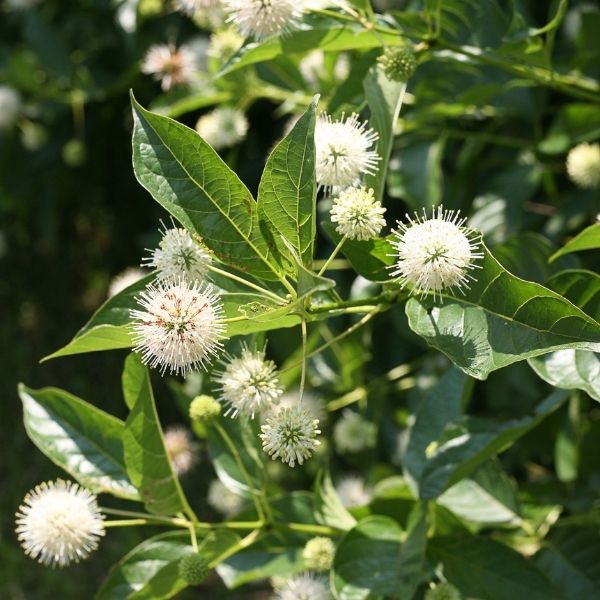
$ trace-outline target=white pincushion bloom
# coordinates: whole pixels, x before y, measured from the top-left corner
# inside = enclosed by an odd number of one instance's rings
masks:
[[[323,398],[308,390],[305,390],[300,401],[300,389],[294,389],[289,391],[282,396],[278,406],[282,408],[291,408],[298,405],[302,406],[314,419],[318,419],[321,424],[327,419],[327,413]]]
[[[221,0],[174,0],[174,9],[192,17],[199,11],[209,9],[217,8],[221,6]]]
[[[415,294],[426,294],[431,292],[435,295],[447,290],[468,288],[469,280],[474,280],[469,271],[480,266],[474,262],[484,256],[480,250],[481,240],[477,232],[464,226],[466,219],[461,219],[458,211],[444,211],[442,207],[433,210],[432,218],[428,219],[424,213],[422,217],[415,216],[414,220],[407,215],[409,224],[398,223],[398,230],[394,232],[395,238],[392,244],[396,251],[396,263],[390,267],[393,276],[398,278],[402,286],[410,285]]]
[[[167,454],[171,462],[173,469],[177,475],[183,475],[191,470],[198,460],[198,446],[194,441],[191,432],[182,426],[173,426],[166,429],[164,433],[164,443]]]
[[[369,240],[377,237],[386,223],[383,215],[387,210],[381,206],[380,202],[375,200],[373,189],[357,188],[350,187],[343,191],[334,199],[332,208],[330,212],[332,222],[337,224],[336,229],[337,233],[351,240]]]
[[[190,282],[201,281],[205,279],[211,260],[211,256],[206,248],[202,244],[195,242],[187,231],[182,228],[163,229],[162,237],[157,248],[150,250],[151,255],[143,259],[143,266],[156,269],[156,275],[159,280],[177,280],[182,279]]]
[[[367,126],[367,122],[360,122],[357,114],[353,114],[346,119],[343,114],[341,119],[335,120],[329,115],[321,114],[317,119],[315,131],[316,171],[316,178],[319,186],[329,190],[335,187],[344,188],[358,183],[364,174],[372,174],[377,171],[380,158],[376,151],[371,148],[378,139],[378,134]]]
[[[279,379],[277,368],[274,362],[265,358],[265,350],[252,350],[243,345],[240,356],[234,357],[230,356],[224,364],[224,369],[216,374],[215,381],[220,387],[220,399],[227,408],[224,414],[235,417],[239,414],[245,417],[253,418],[257,412],[272,410],[273,404],[277,404],[284,391]]]
[[[319,572],[324,572],[328,571],[332,568],[335,554],[335,544],[330,538],[318,536],[309,540],[304,546],[302,554],[306,568]]]
[[[12,126],[18,117],[21,109],[21,95],[13,88],[6,85],[0,85],[0,130]]]
[[[303,5],[297,0],[224,0],[225,10],[230,13],[229,22],[233,22],[245,37],[251,35],[258,40],[274,35],[279,35],[289,30],[302,15]]]
[[[141,64],[141,69],[144,74],[152,75],[156,80],[161,82],[162,90],[167,91],[177,86],[190,84],[195,73],[201,66],[201,55],[202,49],[198,47],[196,43],[182,45],[179,49],[170,44],[157,44],[150,47]]]
[[[596,144],[582,143],[571,149],[567,157],[566,164],[567,172],[572,181],[582,188],[592,189],[600,187],[600,144]]]
[[[145,274],[142,269],[135,267],[128,267],[114,277],[109,284],[108,293],[108,297],[111,298],[143,278]]]
[[[57,479],[37,486],[26,495],[16,515],[17,532],[19,540],[26,554],[46,565],[63,567],[85,558],[97,548],[99,540],[105,533],[102,516],[98,507],[96,495],[72,482]]]
[[[191,283],[182,280],[178,282],[167,281],[148,286],[136,300],[143,309],[129,311],[133,322],[134,351],[141,353],[143,362],[154,368],[158,367],[163,374],[168,368],[171,373],[185,374],[205,365],[223,348],[220,339],[224,336],[225,328],[222,303],[208,285]]]
[[[200,117],[196,124],[196,130],[202,138],[216,150],[224,149],[235,145],[245,138],[248,128],[248,122],[243,112],[232,107],[222,106]]]
[[[218,512],[226,516],[230,516],[240,511],[244,505],[244,501],[242,497],[234,493],[219,480],[215,478],[209,485],[207,496],[207,501],[210,506]]]
[[[304,573],[296,576],[288,580],[284,585],[277,589],[272,600],[328,600],[331,598],[326,581],[321,578],[308,573]]]
[[[266,423],[261,426],[262,432],[259,436],[262,440],[263,448],[273,459],[280,458],[282,462],[294,467],[296,463],[302,465],[305,460],[311,457],[321,443],[316,438],[321,432],[318,428],[319,420],[314,418],[304,409],[300,405],[290,408],[282,408],[275,414],[266,419]]]
[[[367,504],[371,501],[372,495],[370,488],[368,488],[360,477],[352,476],[347,476],[339,481],[335,488],[336,492],[345,508],[350,508],[363,506]]]
[[[374,447],[376,442],[376,425],[372,423],[364,418],[359,414],[347,408],[343,413],[341,418],[335,423],[333,434],[336,449],[341,453],[352,452],[350,453],[359,452]]]

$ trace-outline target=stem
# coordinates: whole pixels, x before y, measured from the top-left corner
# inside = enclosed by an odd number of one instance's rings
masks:
[[[146,513],[125,510],[115,509],[107,507],[100,507],[100,511],[108,515],[131,517],[144,520],[145,521],[152,521],[156,524],[161,524],[182,527],[187,527],[187,522],[185,519],[160,516]]]
[[[299,392],[299,400],[301,404],[304,392],[306,375],[307,359],[307,323],[305,318],[302,318],[301,324],[302,342],[302,363],[300,383]]]
[[[341,535],[342,531],[326,526],[307,524],[299,523],[295,523],[277,523],[274,527],[311,535],[319,535],[332,536]]]
[[[259,292],[261,294],[268,297],[282,305],[287,304],[286,300],[274,293],[241,277],[239,277],[227,271],[221,269],[213,265],[209,265],[208,268],[210,271],[214,272],[252,289]]]
[[[328,270],[345,270],[351,268],[350,262],[345,259],[338,259],[331,261],[329,265]],[[326,262],[323,260],[315,260],[313,264],[315,269],[319,268]]]
[[[329,257],[325,262],[319,271],[317,276],[321,276],[327,269],[329,265],[332,261],[338,254],[347,238],[348,237],[344,235],[338,243]]]
[[[256,529],[245,537],[241,539],[238,543],[231,547],[211,561],[208,566],[212,568],[216,567],[219,563],[225,560],[229,557],[244,549],[254,543],[261,533],[261,529]]]
[[[141,525],[156,525],[156,524],[147,519],[143,519],[138,519],[116,520],[108,521],[104,521],[103,524],[104,528],[119,527]]]

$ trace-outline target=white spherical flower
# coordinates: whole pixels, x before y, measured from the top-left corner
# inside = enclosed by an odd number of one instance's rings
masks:
[[[204,115],[199,118],[196,124],[196,130],[202,138],[216,150],[224,149],[235,145],[245,138],[248,128],[248,122],[244,113],[232,107],[222,106]]]
[[[335,488],[336,492],[345,508],[351,508],[363,506],[369,503],[372,497],[372,491],[366,486],[364,481],[360,477],[352,476],[347,476],[339,481]]]
[[[63,567],[85,558],[97,548],[99,539],[105,533],[102,516],[98,508],[96,495],[74,483],[58,480],[40,484],[27,494],[16,516],[18,538],[26,554],[46,565]]]
[[[207,54],[210,58],[222,63],[229,59],[243,45],[243,39],[233,28],[228,28],[214,33],[210,36]]]
[[[114,277],[110,282],[108,290],[108,297],[111,298],[143,278],[145,274],[143,270],[137,267],[128,267]]]
[[[306,568],[320,572],[324,572],[328,571],[332,568],[335,554],[335,544],[330,538],[318,536],[309,540],[305,545],[303,549],[302,555]]]
[[[567,157],[566,166],[568,174],[572,181],[582,188],[592,189],[600,187],[600,144],[596,144],[582,143],[571,149]]]
[[[282,408],[275,414],[267,418],[265,424],[261,426],[262,431],[261,436],[264,451],[271,455],[274,461],[277,457],[292,467],[297,463],[302,465],[305,460],[311,457],[321,443],[315,437],[322,432],[318,428],[319,421],[315,419],[304,409],[300,405],[292,408]]]
[[[371,148],[378,139],[378,134],[367,126],[367,122],[360,122],[357,114],[353,114],[347,118],[342,115],[341,119],[335,120],[329,115],[321,114],[317,119],[315,131],[316,171],[317,183],[328,190],[337,187],[344,188],[358,183],[364,174],[372,174],[377,171],[380,158],[376,151]]]
[[[0,129],[6,129],[13,125],[18,118],[21,107],[21,99],[20,94],[16,90],[9,86],[4,85],[0,85]]]
[[[272,600],[329,600],[330,596],[329,590],[326,581],[321,578],[308,573],[304,573],[296,576],[288,580],[282,587],[278,588]]]
[[[386,223],[383,215],[386,211],[379,201],[375,201],[373,189],[351,187],[343,191],[335,198],[330,212],[332,222],[337,223],[336,230],[339,234],[351,240],[369,240],[377,237]]]
[[[284,391],[279,379],[277,368],[274,362],[265,358],[265,350],[252,350],[243,345],[240,356],[228,358],[224,363],[224,369],[216,374],[214,381],[220,386],[220,400],[226,405],[227,409],[224,414],[235,417],[239,414],[245,417],[253,418],[257,412],[270,410],[278,402]]]
[[[197,368],[205,366],[222,348],[221,340],[225,331],[221,301],[207,285],[182,281],[176,282],[168,281],[148,286],[136,300],[143,310],[131,310],[130,315],[133,320],[134,344],[134,351],[141,353],[143,362],[154,368],[159,367],[163,374],[168,368],[171,373],[186,374]]]
[[[302,406],[314,419],[318,419],[321,424],[327,419],[327,413],[324,400],[318,395],[308,390],[305,389],[300,402],[300,389],[294,389],[289,391],[282,396],[278,406],[282,408],[291,408],[295,406]]]
[[[207,249],[200,243],[194,241],[188,232],[182,228],[163,229],[162,237],[157,248],[150,250],[151,255],[143,259],[143,266],[156,269],[156,275],[159,280],[177,280],[181,279],[191,282],[204,280],[212,259]]]
[[[198,446],[194,441],[191,432],[185,428],[180,426],[173,426],[166,429],[164,433],[164,443],[166,451],[176,474],[183,475],[188,472],[194,467],[198,460]]]
[[[196,71],[202,68],[203,54],[206,49],[206,42],[195,41],[188,44],[183,45],[178,49],[170,44],[157,44],[150,47],[141,64],[141,69],[144,74],[152,75],[156,80],[161,82],[162,89],[167,91],[177,86],[190,84]]]
[[[194,16],[198,11],[203,10],[217,8],[221,6],[221,0],[174,0],[174,9],[189,16]]]
[[[244,505],[244,501],[242,497],[234,493],[219,480],[215,478],[209,485],[207,497],[208,504],[216,511],[226,516],[230,516],[240,511]]]
[[[352,452],[359,452],[374,447],[376,442],[376,426],[372,423],[364,418],[359,414],[347,408],[343,413],[341,418],[337,421],[334,427],[333,436],[337,451],[341,453]]]
[[[230,13],[229,21],[234,23],[244,36],[252,36],[258,40],[274,35],[278,35],[287,31],[293,27],[302,14],[303,7],[302,3],[295,0],[224,0],[225,10]]]
[[[396,240],[392,241],[395,251],[396,263],[390,267],[393,276],[398,278],[402,286],[410,285],[415,294],[426,294],[431,292],[435,295],[447,290],[468,288],[469,280],[475,280],[469,271],[480,266],[474,262],[484,256],[480,250],[481,240],[477,232],[464,226],[465,219],[460,219],[458,211],[444,211],[442,207],[433,210],[432,218],[428,219],[424,213],[422,217],[408,218],[409,224],[398,223],[398,230],[394,232]]]

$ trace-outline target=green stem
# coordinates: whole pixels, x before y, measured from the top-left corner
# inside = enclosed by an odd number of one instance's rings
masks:
[[[116,520],[108,521],[104,521],[103,524],[104,528],[109,528],[129,526],[144,525],[157,525],[149,519],[138,519]]]
[[[252,289],[282,305],[286,305],[287,301],[271,291],[266,289],[243,278],[221,269],[213,265],[209,265],[208,269],[213,272],[221,275],[245,286]]]
[[[317,276],[321,276],[327,269],[330,264],[337,255],[338,254],[347,238],[347,236],[343,236],[336,246],[333,251],[329,257],[325,262],[319,271]]]
[[[299,400],[301,404],[304,392],[306,376],[307,358],[307,323],[305,318],[303,316],[301,323],[302,347],[302,362],[300,383],[299,392]]]
[[[336,536],[341,535],[342,531],[326,526],[309,524],[297,523],[291,522],[293,523],[278,523],[274,525],[275,528],[284,529],[301,533],[305,533],[311,535],[315,535]]]
[[[108,515],[131,517],[135,519],[142,519],[145,521],[152,521],[156,524],[161,524],[180,527],[187,527],[187,520],[178,518],[167,517],[145,513],[111,508],[107,507],[100,507],[101,512]]]
[[[213,568],[226,559],[240,551],[248,547],[255,542],[262,532],[262,529],[255,529],[237,543],[218,556],[209,563],[209,568]]]

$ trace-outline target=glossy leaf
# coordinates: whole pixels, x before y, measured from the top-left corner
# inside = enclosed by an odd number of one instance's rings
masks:
[[[328,471],[321,470],[316,477],[314,488],[315,493],[314,502],[314,515],[317,522],[321,524],[343,530],[349,530],[356,524],[356,520],[348,511],[342,503],[335,490]]]
[[[569,300],[590,316],[598,321],[600,318],[600,275],[591,271],[580,269],[570,269],[558,273],[552,276],[546,283],[547,287],[560,294]]]
[[[561,296],[538,284],[522,280],[507,272],[484,246],[484,257],[469,290],[459,297],[443,294],[442,301],[436,304],[432,300],[411,298],[405,307],[411,329],[424,338],[428,344],[443,352],[460,368],[474,377],[484,379],[493,371],[515,362],[564,348],[580,349],[596,351],[600,350],[600,326],[597,322]]]
[[[552,255],[549,260],[551,262],[564,255],[575,252],[600,248],[600,224],[595,224],[588,227],[572,239],[559,250]]]
[[[19,388],[19,395],[23,404],[24,422],[27,433],[35,445],[49,458],[73,477],[82,485],[98,493],[108,493],[131,500],[139,500],[138,492],[130,480],[125,467],[122,437],[125,429],[124,423],[116,418],[77,397],[57,388],[46,388],[39,390],[32,390],[21,384]]]

